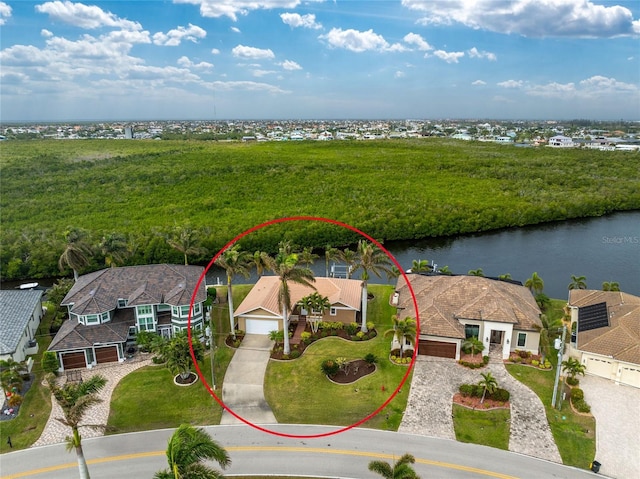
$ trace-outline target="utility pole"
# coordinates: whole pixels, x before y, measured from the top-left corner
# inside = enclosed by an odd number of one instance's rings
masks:
[[[562,360],[566,335],[566,326],[563,326],[562,333],[562,339],[556,338],[555,342],[555,346],[558,351],[557,367],[553,392],[552,401],[552,407],[556,407],[556,403],[558,398],[558,389],[560,374]],[[562,398],[560,396],[558,403],[557,409],[560,409],[561,405]]]

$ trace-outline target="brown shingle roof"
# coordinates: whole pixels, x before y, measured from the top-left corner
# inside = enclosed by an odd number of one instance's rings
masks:
[[[126,341],[128,335],[129,327],[135,324],[132,310],[123,310],[118,312],[117,317],[111,322],[98,325],[85,326],[73,320],[65,320],[49,347],[48,350],[53,351],[63,351],[91,347],[95,344],[102,343],[122,343]]]
[[[188,305],[197,283],[204,270],[201,266],[158,264],[104,269],[81,276],[62,301],[62,305],[69,305],[73,303],[72,312],[81,315],[102,313],[116,308],[118,299],[128,299],[128,306],[155,304],[167,304],[175,306]],[[206,288],[204,280],[200,285],[195,300],[199,302],[206,300]]]
[[[302,298],[316,291],[323,296],[327,296],[332,306],[338,305],[360,311],[361,306],[362,284],[361,280],[316,277],[313,284],[315,289],[292,282],[289,285],[292,305],[296,303]],[[235,317],[258,309],[262,309],[271,313],[276,316],[282,316],[278,303],[279,280],[278,276],[262,276],[257,282],[250,292],[235,310]]]
[[[415,293],[419,311],[421,333],[436,336],[465,339],[464,328],[458,319],[484,320],[514,324],[517,330],[533,330],[540,325],[539,317],[540,311],[533,297],[528,289],[511,283],[473,276],[431,276],[411,274],[407,276]],[[399,293],[400,318],[416,317],[414,304],[408,287],[402,275],[398,280],[396,289]]]
[[[605,302],[609,316],[609,326],[582,332],[578,331],[577,346],[579,350],[611,357],[618,360],[636,364],[640,364],[640,298],[624,292],[610,292],[590,290],[570,290],[569,305],[579,308]]]

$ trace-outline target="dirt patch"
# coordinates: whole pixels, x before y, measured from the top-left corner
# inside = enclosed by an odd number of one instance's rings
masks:
[[[355,382],[361,378],[373,373],[376,369],[376,366],[361,359],[349,362],[347,367],[338,371],[334,376],[330,377],[330,380],[339,384],[350,384]]]

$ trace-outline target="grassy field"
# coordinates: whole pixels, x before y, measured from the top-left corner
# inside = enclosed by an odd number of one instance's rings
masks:
[[[0,143],[0,165],[3,177],[0,204],[3,216],[0,269],[3,279],[58,276],[57,260],[62,252],[64,232],[72,226],[86,230],[95,246],[106,233],[124,234],[130,249],[129,264],[181,261],[181,255],[167,246],[164,236],[174,227],[188,225],[197,231],[204,252],[191,261],[206,261],[238,233],[268,220],[296,215],[326,216],[352,225],[381,240],[410,239],[459,234],[640,208],[639,172],[628,153],[517,147],[442,139],[357,142],[221,143],[197,141],[8,141]],[[242,240],[246,249],[271,250],[284,237],[302,246],[351,245],[358,237],[346,229],[310,222],[296,222],[255,232]],[[97,247],[89,270],[104,266],[104,258]]]
[[[501,449],[508,450],[510,431],[509,421],[511,412],[507,409],[500,409],[488,411],[471,410],[459,405],[453,404],[453,418],[456,440],[467,443],[479,444]]]

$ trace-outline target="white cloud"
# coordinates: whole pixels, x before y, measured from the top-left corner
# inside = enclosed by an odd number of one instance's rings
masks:
[[[252,70],[251,73],[254,77],[261,77],[277,73],[278,72],[270,70],[254,69],[256,70]]]
[[[58,0],[34,6],[37,12],[48,14],[52,20],[70,24],[81,28],[92,29],[103,27],[121,28],[127,30],[141,30],[142,28],[139,23],[119,18],[110,12],[106,12],[97,6],[88,6],[81,3],[75,3],[68,1],[61,1]]]
[[[405,72],[401,71],[396,71],[394,75],[394,78],[404,78],[406,76]]]
[[[297,70],[302,70],[302,68],[297,62],[289,60],[286,60],[280,64],[284,70],[292,71]]]
[[[325,40],[332,48],[341,48],[358,53],[366,51],[402,51],[406,48],[399,44],[390,45],[381,35],[374,33],[372,29],[365,31],[360,31],[352,29],[343,30],[339,28],[334,28],[325,35],[320,35],[318,39]]]
[[[182,56],[177,61],[178,65],[185,68],[189,68],[205,70],[211,70],[214,66],[213,64],[206,62],[193,63],[187,56]]]
[[[640,20],[634,20],[632,12],[628,8],[617,5],[608,6],[595,4],[589,0],[477,0],[473,1],[463,0],[433,1],[429,0],[402,0],[402,6],[424,13],[424,17],[418,21],[423,24],[448,24],[459,23],[471,28],[481,29],[508,34],[514,33],[529,37],[589,37],[600,38],[635,35],[640,34]]]
[[[211,54],[216,55],[220,54],[220,50],[216,48],[214,48],[211,50]]]
[[[12,13],[12,9],[9,5],[4,2],[0,2],[0,25],[4,25],[6,23],[6,19],[11,17]]]
[[[486,82],[482,80],[477,80],[473,82],[472,81],[472,85],[477,86],[481,86],[486,85]]]
[[[180,45],[182,41],[190,41],[194,43],[198,43],[198,40],[206,37],[206,31],[200,27],[190,24],[186,27],[180,26],[178,28],[170,30],[166,34],[162,32],[155,33],[153,36],[153,43],[157,45],[168,46],[176,46]]]
[[[433,54],[437,57],[443,60],[448,63],[458,63],[459,59],[465,55],[464,52],[447,52],[443,50],[436,50]]]
[[[251,10],[264,9],[293,9],[302,2],[299,0],[172,0],[176,3],[186,3],[200,6],[200,14],[204,17],[209,17],[216,18],[226,16],[237,22],[237,15],[247,15]]]
[[[232,27],[229,29],[235,33],[241,33],[241,30],[239,28],[235,27]]]
[[[231,81],[225,82],[218,81],[203,85],[206,87],[216,91],[263,91],[274,94],[290,93],[290,91],[282,90],[281,88],[265,83],[246,81]]]
[[[490,61],[496,61],[497,59],[496,55],[494,53],[483,51],[479,51],[475,46],[468,51],[468,53],[471,58],[475,58],[486,59]]]
[[[427,42],[423,39],[421,35],[414,33],[409,33],[402,39],[407,43],[411,45],[415,45],[420,51],[428,51],[433,50],[433,47]]]
[[[512,88],[510,89],[518,88],[522,87],[524,84],[524,82],[520,80],[508,80],[501,82],[497,83],[498,86],[505,88]]]
[[[235,57],[239,58],[248,59],[271,59],[275,58],[274,53],[269,49],[261,49],[242,45],[238,45],[232,49],[232,53]]]
[[[302,28],[317,29],[321,29],[322,25],[316,22],[316,18],[314,14],[308,14],[302,15],[295,13],[284,13],[280,15],[283,22],[293,28],[304,27]]]
[[[49,38],[55,35],[50,31],[46,29],[42,29],[40,33],[42,37]]]

